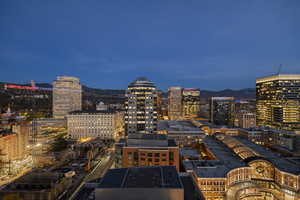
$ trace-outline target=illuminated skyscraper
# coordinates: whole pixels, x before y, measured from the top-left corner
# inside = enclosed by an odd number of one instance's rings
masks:
[[[156,106],[157,100],[156,88],[154,83],[145,78],[138,78],[128,86],[126,93],[127,100],[126,103],[125,126],[125,130],[127,134],[138,133],[155,133],[157,129],[157,104]]]
[[[200,90],[195,88],[184,88],[182,93],[183,107],[183,116],[186,118],[191,118],[196,117],[199,115],[200,109]]]
[[[156,102],[157,106],[157,110],[158,118],[161,119],[163,118],[163,91],[159,90],[157,90],[157,104]]]
[[[53,86],[53,117],[56,118],[62,118],[66,117],[67,114],[72,111],[81,110],[82,108],[82,87],[78,78],[74,77],[64,76],[60,76],[62,77],[58,77],[56,81],[54,81]]]
[[[170,120],[178,120],[182,119],[182,88],[180,87],[170,87],[169,89],[168,100],[169,104],[168,105],[168,115]]]
[[[233,109],[234,97],[212,97],[210,103],[210,122],[211,122],[217,125],[224,125],[233,126],[234,119],[233,118]]]
[[[257,105],[256,109],[257,117],[257,125],[262,125],[289,130],[300,131],[300,74],[292,74],[286,75],[282,74],[278,74],[273,76],[260,78],[256,80],[256,93]]]

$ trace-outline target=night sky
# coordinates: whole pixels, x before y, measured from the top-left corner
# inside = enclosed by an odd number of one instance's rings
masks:
[[[156,0],[0,0],[0,81],[5,81],[23,83],[33,79],[39,82],[51,82],[59,75],[70,75],[79,77],[84,85],[99,88],[123,89],[138,76],[146,76],[160,88],[165,89],[170,86],[196,87],[202,89],[210,89],[217,90],[229,88],[235,89],[255,87],[255,78],[277,73],[280,64],[282,64],[282,73],[300,73],[300,0]]]

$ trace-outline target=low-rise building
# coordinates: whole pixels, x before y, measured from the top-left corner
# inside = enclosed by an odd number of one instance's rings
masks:
[[[169,139],[174,139],[177,145],[181,146],[189,146],[193,144],[201,143],[201,142],[205,135],[205,132],[193,124],[191,121],[187,120],[178,121],[176,120],[164,120],[159,122],[158,129],[158,133],[162,134],[166,134]]]
[[[228,135],[235,136],[239,135],[239,129],[237,128],[220,125],[216,125],[209,122],[205,120],[192,120],[193,124],[205,132],[206,135],[214,135],[216,133],[223,133]]]
[[[118,136],[118,132],[122,129],[123,123],[124,113],[122,112],[110,110],[98,110],[96,111],[76,111],[72,112],[67,115],[67,120],[68,134],[71,138],[76,139],[94,138],[98,137],[104,139],[114,139]]]
[[[164,200],[203,200],[202,196],[195,186],[192,178],[187,174],[179,174],[174,166],[156,166],[154,167],[142,167],[126,168],[112,169],[107,172],[95,189],[95,200],[105,199],[116,200],[122,199],[125,200],[151,200],[155,199]]]
[[[67,186],[71,185],[72,179],[64,176],[64,174],[57,173],[51,172],[42,172],[33,172],[25,175],[13,182],[5,186],[0,192],[0,199],[12,199],[19,200],[17,199],[32,200],[52,200],[57,199],[58,196],[64,192]]]
[[[122,156],[122,167],[146,166],[175,166],[179,171],[179,148],[176,144],[174,140],[166,138],[166,135],[154,134],[130,134],[127,139],[119,141],[118,145],[115,145],[116,151],[116,158],[120,158],[120,153]],[[117,167],[121,167],[117,163],[121,164],[119,159],[116,163]]]
[[[283,151],[287,151],[295,155],[300,155],[300,135],[297,134],[293,132],[277,129],[266,127],[251,127],[253,128],[245,129],[239,129],[239,135],[244,138],[248,139],[248,140],[260,145],[262,145],[271,148],[276,148],[273,150]]]
[[[224,199],[233,199],[237,200],[248,199],[261,199],[298,200],[300,197],[300,163],[295,160],[288,159],[281,157],[259,145],[238,136],[231,136],[220,133],[213,136],[208,136],[204,139],[204,143],[207,153],[211,155],[211,160],[189,160],[183,161],[183,165],[186,171],[191,173],[205,197],[206,200]]]

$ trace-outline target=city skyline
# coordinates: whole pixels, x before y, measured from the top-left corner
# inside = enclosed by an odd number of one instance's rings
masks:
[[[213,90],[251,88],[255,88],[255,79],[264,76],[269,76],[278,72],[279,65],[283,64],[281,73],[300,73],[299,46],[297,19],[299,19],[299,1],[279,1],[259,1],[243,2],[229,1],[216,3],[205,1],[198,2],[194,1],[177,1],[170,3],[164,1],[121,3],[123,2],[86,2],[82,4],[78,1],[67,2],[55,1],[44,3],[36,1],[25,2],[17,1],[1,1],[0,6],[1,13],[0,28],[4,30],[0,35],[1,46],[0,51],[1,81],[18,82],[24,82],[32,79],[38,82],[52,82],[56,76],[67,75],[78,77],[82,80],[82,84],[97,88],[125,89],[128,82],[137,77],[145,76],[157,83],[157,87],[165,90],[169,87],[179,85],[186,88],[192,87]]]

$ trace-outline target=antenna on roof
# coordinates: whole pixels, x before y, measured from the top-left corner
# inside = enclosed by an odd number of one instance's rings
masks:
[[[279,75],[281,71],[282,67],[282,63],[281,65],[280,63],[277,75]]]

